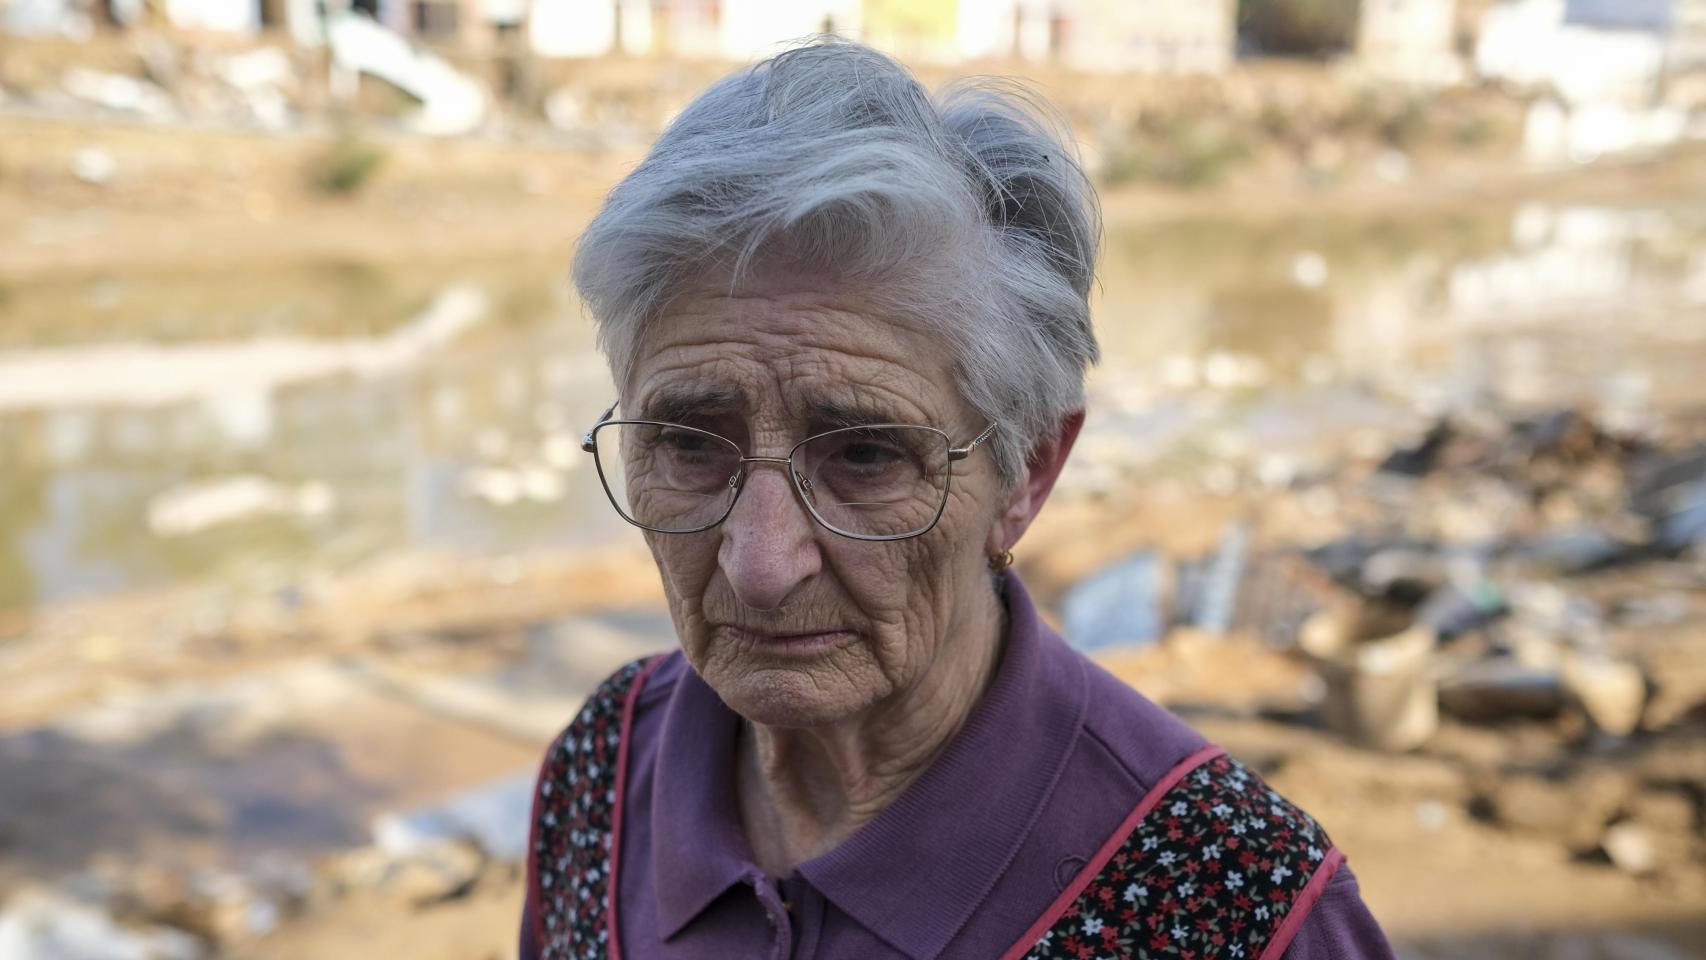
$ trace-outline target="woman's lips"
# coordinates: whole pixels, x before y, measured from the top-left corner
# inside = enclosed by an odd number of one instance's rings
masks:
[[[851,631],[837,629],[796,632],[781,632],[748,628],[730,625],[725,625],[721,628],[733,639],[774,650],[801,652],[842,645],[854,636]]]

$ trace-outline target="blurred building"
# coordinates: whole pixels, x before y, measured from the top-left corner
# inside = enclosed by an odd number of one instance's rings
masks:
[[[1475,62],[1479,75],[1542,94],[1529,114],[1524,143],[1531,158],[1587,160],[1608,153],[1660,146],[1676,141],[1686,133],[1688,105],[1667,94],[1667,80],[1698,66],[1706,40],[1706,4],[1700,0],[1515,0],[1487,10],[1476,45]]]
[[[1491,8],[1483,18],[1476,48],[1476,67],[1481,76],[1508,81],[1523,87],[1551,87],[1564,99],[1572,102],[1613,100],[1638,104],[1654,100],[1666,72],[1695,67],[1706,61],[1706,0],[1515,0]]]
[[[1463,71],[1456,53],[1457,0],[1363,0],[1360,7],[1356,47],[1357,56],[1368,69],[1383,76],[1415,83],[1440,84],[1457,82]]]
[[[1002,33],[998,9],[980,11],[976,0],[864,0],[859,9],[861,38],[879,48],[922,60],[947,61],[995,55],[1002,46],[1001,38],[993,35],[981,45],[974,37],[970,51],[962,40],[963,24],[978,24],[997,34]],[[1011,35],[1010,16],[1005,34]]]
[[[1062,61],[1071,68],[1097,72],[1125,72],[1179,74],[1223,72],[1232,62],[1235,44],[1234,4],[1228,0],[1075,0],[1066,9],[1065,36],[1058,46]]]
[[[955,35],[959,59],[1011,58],[1100,73],[1219,73],[1231,65],[1235,50],[1234,0],[960,0]]]

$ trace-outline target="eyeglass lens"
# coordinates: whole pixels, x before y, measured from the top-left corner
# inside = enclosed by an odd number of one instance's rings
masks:
[[[950,468],[949,443],[944,434],[924,426],[850,427],[809,438],[791,451],[793,482],[817,520],[832,530],[855,537],[888,538],[917,534],[932,526],[944,505]],[[615,506],[631,522],[661,532],[692,532],[714,526],[728,514],[744,480],[744,471],[764,466],[744,463],[741,448],[720,436],[680,425],[645,423],[606,423],[595,431],[595,451],[601,479]]]

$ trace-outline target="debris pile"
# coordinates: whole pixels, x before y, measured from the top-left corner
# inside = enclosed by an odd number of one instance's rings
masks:
[[[1519,834],[1546,836],[1578,860],[1603,863],[1640,877],[1698,875],[1706,853],[1706,443],[1674,425],[1667,434],[1615,432],[1580,412],[1565,410],[1531,418],[1467,417],[1445,419],[1361,470],[1337,470],[1262,497],[1333,499],[1342,524],[1326,542],[1251,545],[1262,540],[1263,500],[1227,529],[1218,548],[1201,558],[1170,559],[1148,550],[1116,561],[1066,591],[1062,606],[1069,639],[1145,691],[1189,714],[1213,703],[1209,717],[1237,713],[1243,685],[1265,691],[1243,714],[1323,729],[1353,745],[1427,763],[1445,759],[1461,779],[1453,792],[1470,818]],[[1238,653],[1213,656],[1213,677],[1181,682],[1182,666],[1216,643]],[[1281,661],[1311,678],[1275,687]]]
[[[316,866],[274,857],[251,862],[241,870],[169,868],[107,860],[48,885],[26,885],[0,901],[0,956],[10,960],[206,960],[267,936],[292,919],[342,899],[362,896],[383,905],[388,912],[422,911],[465,898],[484,885],[514,885],[523,859],[532,778],[509,778],[459,794],[431,807],[383,815],[374,821],[372,844],[322,859]]]

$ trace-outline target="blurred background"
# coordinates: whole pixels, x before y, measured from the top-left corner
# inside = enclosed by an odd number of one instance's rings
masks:
[[[1096,313],[1104,348],[1084,436],[1050,507],[1018,550],[1020,571],[1072,642],[1242,756],[1318,817],[1347,851],[1374,910],[1407,958],[1680,958],[1706,955],[1706,2],[1699,0],[130,0],[0,0],[0,959],[377,957],[496,960],[513,955],[529,786],[540,751],[609,668],[674,642],[643,542],[610,511],[578,439],[613,393],[565,271],[578,229],[672,115],[712,79],[804,35],[831,29],[895,52],[932,85],[967,74],[1022,74],[1066,114],[1102,193],[1108,229]]]

